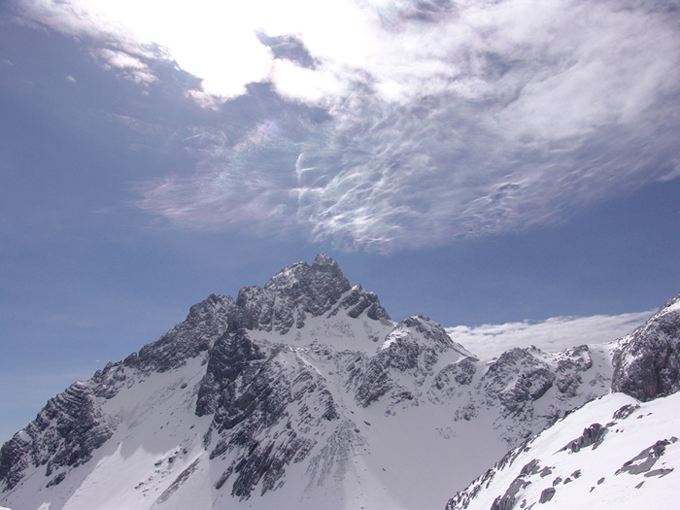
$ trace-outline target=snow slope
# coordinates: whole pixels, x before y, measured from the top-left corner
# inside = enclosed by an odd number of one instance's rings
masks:
[[[446,510],[475,509],[493,510],[519,508],[527,510],[538,505],[542,508],[557,510],[596,508],[616,508],[620,510],[648,508],[663,510],[677,508],[677,497],[680,484],[680,421],[678,417],[680,393],[645,403],[621,393],[612,393],[590,403],[510,452],[492,468],[449,501]]]

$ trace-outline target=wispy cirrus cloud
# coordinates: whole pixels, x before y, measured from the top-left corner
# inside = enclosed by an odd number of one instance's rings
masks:
[[[265,53],[266,74],[252,74],[273,84],[278,98],[265,119],[252,120],[244,133],[234,138],[229,124],[196,127],[205,141],[194,172],[143,184],[141,207],[187,225],[243,224],[268,231],[299,225],[314,240],[331,240],[336,246],[390,252],[408,247],[447,243],[458,237],[509,231],[563,220],[578,208],[607,197],[678,176],[680,139],[680,3],[639,0],[537,0],[337,1],[320,8],[303,1],[290,3],[285,13],[275,8],[266,15],[242,14],[243,25],[261,21],[258,44]],[[145,71],[134,63],[145,61],[130,50],[127,57],[113,52],[108,61],[129,73]],[[316,106],[328,112],[325,122],[289,121],[303,109],[301,105]],[[210,53],[213,66],[236,72],[239,64],[222,64],[218,53]],[[169,55],[182,55],[189,66],[188,46],[166,47]],[[203,89],[187,92],[219,110]],[[228,53],[237,53],[241,48],[232,41]]]
[[[165,216],[181,224],[208,225],[232,224],[239,225],[253,225],[262,229],[267,224],[283,229],[293,221],[297,206],[292,190],[296,184],[290,169],[294,167],[299,151],[295,143],[281,134],[281,121],[271,119],[255,125],[235,143],[218,134],[200,131],[196,136],[202,139],[203,148],[198,150],[200,162],[195,172],[189,176],[170,176],[145,184],[141,191],[144,197],[139,205],[148,210],[160,212]]]
[[[391,28],[397,35],[376,52],[377,69],[366,67],[365,71],[374,81],[359,89],[332,110],[336,121],[321,144],[311,144],[304,149],[296,170],[302,184],[309,173],[326,185],[301,187],[300,218],[310,222],[315,238],[329,238],[347,246],[370,244],[387,251],[413,245],[440,244],[459,236],[506,231],[561,220],[572,208],[664,178],[677,164],[678,63],[680,59],[677,12],[642,2],[553,2],[480,2],[440,3],[425,12],[425,20],[404,9],[390,11]]]
[[[252,159],[263,186],[246,187],[258,197],[247,198],[247,205],[267,213],[260,228],[276,228],[294,216],[314,240],[330,240],[340,247],[392,251],[411,246],[446,243],[458,237],[514,230],[562,220],[578,207],[671,176],[677,167],[680,42],[677,12],[644,2],[507,2],[412,3],[408,2],[371,5],[364,19],[370,29],[358,35],[364,51],[357,53],[354,43],[341,50],[311,32],[304,41],[317,63],[313,70],[287,61],[276,62],[272,80],[283,97],[327,107],[332,120],[310,131],[299,145],[296,165],[270,174],[264,154]],[[241,179],[225,178],[222,171],[219,184],[202,186],[214,200],[210,206],[192,209],[192,216],[216,222],[233,221],[238,215],[219,215],[215,206],[243,202],[234,196],[243,186]],[[283,171],[293,178],[272,203],[269,176],[280,176]],[[295,84],[305,80],[320,86],[313,91]],[[196,206],[204,195],[198,193],[188,201]]]

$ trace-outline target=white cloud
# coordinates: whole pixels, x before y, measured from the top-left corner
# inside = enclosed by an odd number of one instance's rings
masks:
[[[126,53],[119,51],[113,51],[109,49],[102,49],[99,53],[100,57],[107,62],[107,65],[122,69],[142,69],[146,68],[146,65],[136,58]]]
[[[141,56],[149,58],[163,57],[176,61],[187,71],[202,78],[204,89],[213,94],[228,97],[244,93],[246,83],[263,80],[269,71],[272,57],[254,35],[256,9],[251,3],[217,2],[198,0],[191,2],[144,0],[22,0],[23,14],[64,33],[92,38],[102,46],[102,51],[113,51],[119,55],[114,59],[105,59],[111,66],[139,70],[131,75],[139,77],[140,82],[148,83],[151,79],[138,71],[145,68],[148,76],[154,73],[144,64],[132,64],[131,59]]]
[[[555,352],[568,348],[585,344],[602,344],[624,336],[646,321],[657,310],[651,310],[646,312],[622,314],[613,316],[601,315],[586,317],[555,317],[542,322],[519,322],[495,325],[467,326],[459,326],[446,328],[447,333],[455,342],[459,343],[481,359],[486,360],[499,356],[507,350],[516,347],[525,348],[533,345],[547,352]]]
[[[330,239],[339,247],[393,251],[409,246],[447,243],[457,237],[520,229],[563,219],[575,207],[659,180],[675,179],[680,139],[680,6],[676,3],[639,0],[473,0],[426,2],[399,0],[355,0],[228,3],[196,2],[191,3],[120,0],[25,0],[34,16],[64,31],[110,34],[119,42],[107,62],[145,84],[155,79],[143,62],[152,55],[150,41],[160,43],[182,68],[204,79],[204,90],[186,92],[204,106],[215,107],[210,91],[227,96],[240,93],[247,81],[268,79],[286,99],[327,108],[332,118],[321,127],[305,126],[307,138],[284,132],[274,139],[248,140],[248,150],[217,140],[205,150],[194,175],[168,178],[144,187],[143,207],[188,224],[246,223],[260,229],[276,230],[297,222],[315,239]],[[276,59],[255,37],[255,27],[271,35],[294,34],[318,63],[313,70]],[[219,128],[208,136],[220,140]]]
[[[507,0],[503,2],[464,2],[449,5],[430,22],[414,21],[415,3],[373,5],[356,20],[358,30],[344,35],[345,47],[330,35],[321,37],[321,27],[302,32],[302,40],[320,63],[314,71],[280,62],[271,75],[281,94],[329,107],[333,121],[302,144],[295,171],[297,183],[288,191],[298,199],[296,207],[286,201],[285,213],[295,210],[298,222],[308,228],[314,240],[331,239],[338,247],[392,251],[415,245],[446,243],[457,237],[518,229],[561,220],[570,208],[669,176],[669,161],[677,157],[680,44],[677,14],[650,10],[645,3],[593,2]],[[192,209],[192,216],[219,222],[234,219],[216,214],[215,204],[232,203],[234,193],[210,194],[212,207]],[[237,180],[219,181],[222,192],[243,185]],[[277,227],[277,215],[268,215],[262,228]],[[200,195],[188,200],[200,204]]]
[[[279,230],[289,227],[294,220],[295,200],[291,190],[295,185],[294,176],[286,169],[293,166],[298,153],[296,145],[281,133],[283,129],[278,121],[272,120],[257,125],[234,143],[222,134],[199,131],[195,136],[201,139],[208,148],[201,151],[201,163],[196,173],[190,177],[170,176],[146,185],[141,206],[149,210],[160,211],[167,217],[177,222],[204,225],[220,224],[255,225],[259,226],[272,224]]]
[[[248,2],[216,2],[212,0],[195,0],[190,3],[172,0],[19,0],[23,16],[47,25],[63,33],[92,38],[104,47],[112,45],[132,56],[159,57],[159,50],[165,58],[176,61],[181,68],[201,78],[203,91],[224,99],[246,93],[245,84],[271,78],[273,58],[270,51],[257,38],[256,31],[263,30],[270,34],[301,34],[314,43],[318,50],[342,67],[358,60],[365,62],[367,45],[374,42],[366,7],[353,0],[336,0],[324,3],[302,0],[279,2],[275,0],[252,0]],[[342,80],[331,87],[338,92]]]
[[[113,69],[118,71],[118,75],[123,78],[134,82],[145,87],[157,80],[157,78],[145,63],[138,58],[123,51],[117,51],[106,48],[96,51],[96,58],[105,69]]]

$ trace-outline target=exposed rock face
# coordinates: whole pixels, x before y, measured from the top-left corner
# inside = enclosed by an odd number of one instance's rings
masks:
[[[422,383],[426,376],[432,375],[434,366],[444,352],[454,349],[454,344],[441,326],[435,323],[431,319],[421,316],[413,316],[399,323],[387,337],[376,354],[372,357],[360,379],[356,392],[356,397],[360,404],[365,407],[389,393],[393,404],[405,400],[413,400],[415,397],[409,389],[399,384],[402,374],[408,374],[408,380]]]
[[[548,488],[544,489],[541,494],[539,499],[539,503],[542,504],[549,502],[552,499],[556,492],[556,490],[553,486]]]
[[[669,468],[655,472],[651,470],[660,458],[665,452],[668,445],[677,442],[677,438],[673,437],[670,439],[659,440],[654,444],[643,450],[637,455],[628,461],[624,463],[622,467],[616,471],[616,475],[623,473],[628,473],[632,475],[637,475],[646,473],[646,477],[650,477],[649,473],[654,473],[650,476],[663,476],[673,471],[673,468]]]
[[[242,313],[242,326],[247,329],[274,331],[284,334],[294,327],[300,329],[304,327],[307,316],[317,317],[330,312],[342,295],[352,288],[336,262],[324,254],[317,256],[311,268],[306,262],[299,262],[283,270],[269,280],[263,289],[259,287],[244,287],[239,293],[236,303]],[[365,310],[370,308],[368,316],[374,320],[389,319],[388,315],[380,305],[375,294],[365,292],[360,286],[342,300],[339,307],[348,310],[350,317],[356,318]]]
[[[615,352],[613,358],[613,371],[612,390],[624,392],[642,401],[647,401],[662,396],[667,396],[680,390],[680,293],[661,308],[659,312],[632,333],[620,341],[620,346]]]
[[[125,365],[137,367],[148,372],[158,371],[163,372],[184,364],[187,359],[195,357],[201,353],[207,351],[218,338],[226,331],[229,321],[238,311],[233,299],[229,296],[219,296],[212,293],[206,300],[191,307],[189,314],[184,322],[179,324],[166,333],[158,340],[143,347],[137,356],[133,355],[125,359]]]
[[[46,406],[28,426],[4,445],[0,451],[0,480],[4,482],[6,489],[11,489],[22,479],[24,470],[30,465],[45,466],[45,477],[51,477],[56,470],[60,472],[46,483],[53,485],[60,483],[65,475],[63,468],[71,468],[86,462],[91,458],[92,452],[106,442],[113,433],[94,396],[90,385],[83,383],[74,383],[64,392],[49,400]]]
[[[339,305],[332,310],[329,316],[334,316],[341,310],[347,310],[347,315],[352,318],[357,318],[365,311],[368,318],[378,321],[383,320],[391,320],[385,309],[380,304],[378,297],[375,293],[365,291],[360,285],[356,285],[347,296],[343,298]]]
[[[212,423],[204,441],[212,459],[221,458],[229,463],[215,485],[218,490],[229,481],[232,495],[241,499],[249,498],[260,483],[262,494],[275,489],[289,464],[298,463],[306,458],[319,439],[323,439],[327,427],[321,426],[322,422],[339,422],[340,418],[331,393],[317,373],[287,349],[273,348],[264,359],[257,354],[245,361],[239,371],[222,371],[218,380],[222,389],[215,409]],[[205,388],[205,379],[200,390]]]
[[[525,404],[536,400],[545,394],[552,385],[556,376],[547,363],[532,355],[530,349],[515,348],[502,354],[496,362],[490,366],[481,383],[484,392],[488,397],[489,404],[494,399],[500,400],[506,416],[511,414],[524,412]]]
[[[235,382],[238,377],[252,379],[260,364],[254,363],[263,359],[265,355],[258,346],[249,339],[247,333],[243,328],[235,331],[229,331],[217,340],[210,351],[209,360],[206,373],[199,388],[196,409],[196,415],[201,416],[214,413],[219,405],[229,407],[229,401],[233,399]]]
[[[583,434],[579,437],[571,441],[559,451],[569,451],[572,453],[577,453],[582,449],[586,448],[592,445],[594,450],[603,440],[608,428],[598,423],[595,423],[584,429]]]
[[[457,363],[453,363],[446,366],[439,372],[433,382],[431,392],[434,400],[439,400],[438,393],[443,392],[443,397],[450,397],[454,396],[455,392],[460,391],[461,386],[465,387],[471,384],[477,371],[477,363],[473,358],[467,357]]]
[[[604,355],[584,345],[557,353],[547,354],[535,348],[516,348],[505,352],[497,359],[486,363],[467,357],[458,362],[447,365],[438,372],[428,392],[429,399],[435,402],[451,400],[460,402],[454,413],[454,419],[470,420],[479,416],[483,409],[495,409],[494,423],[509,446],[514,447],[523,439],[551,425],[568,411],[607,392],[610,382],[609,368],[604,365]],[[595,367],[593,362],[594,358],[598,359],[599,366]]]

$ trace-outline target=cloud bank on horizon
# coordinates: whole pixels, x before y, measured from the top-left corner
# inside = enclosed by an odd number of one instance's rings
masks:
[[[629,313],[612,316],[598,315],[587,317],[556,317],[537,322],[527,321],[502,324],[486,324],[478,326],[467,326],[463,325],[446,328],[447,333],[456,342],[462,345],[482,360],[487,360],[499,356],[504,352],[513,348],[524,348],[535,346],[546,352],[556,352],[569,348],[585,344],[592,345],[610,342],[629,334],[653,315],[657,310],[651,310],[645,312]]]
[[[249,93],[248,82],[271,83],[277,102],[266,120],[254,122],[236,136],[228,125],[194,125],[195,136],[203,142],[193,171],[139,184],[140,207],[187,226],[237,225],[271,233],[301,228],[311,240],[332,242],[338,248],[388,252],[411,247],[445,244],[457,238],[510,231],[559,222],[585,205],[680,176],[680,2],[635,0],[469,0],[465,1],[337,0],[321,4],[304,0],[282,3],[259,2],[215,8],[212,2],[198,2],[189,8],[176,3],[69,0],[20,0],[20,17],[90,41],[93,58],[119,76],[139,84],[141,93],[160,79],[150,64],[155,59],[176,60],[178,66],[205,81],[185,92],[205,107],[218,111]],[[324,111],[324,115],[311,122],[308,109]]]

